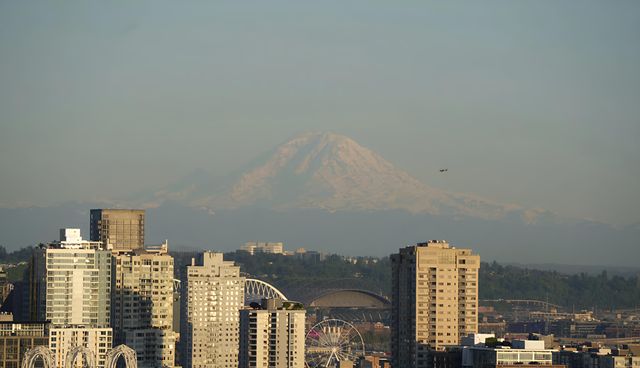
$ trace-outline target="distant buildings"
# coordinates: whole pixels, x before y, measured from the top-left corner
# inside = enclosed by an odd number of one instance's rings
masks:
[[[258,368],[262,367],[279,368],[305,368],[305,310],[301,303],[266,298],[260,306],[240,310],[240,345],[239,368]]]
[[[243,308],[244,302],[244,277],[240,277],[240,268],[229,261],[224,261],[222,253],[204,252],[187,267],[185,279],[182,284],[181,311],[181,327],[182,365],[186,368],[238,368],[239,338],[239,310]]]
[[[307,250],[303,248],[297,248],[294,253],[293,255],[299,259],[301,259],[305,261],[320,262],[325,260],[326,258],[326,254],[321,252]]]
[[[252,255],[257,253],[278,254],[284,254],[284,247],[282,242],[247,242],[239,248],[241,250],[247,252]]]
[[[98,241],[104,244],[105,248],[115,252],[126,251],[130,251],[144,248],[145,218],[145,211],[132,209],[92,209],[90,212],[90,239],[93,241]]]
[[[630,344],[622,348],[604,348],[583,346],[579,347],[566,347],[561,350],[554,353],[554,363],[564,365],[568,368],[635,368],[640,367],[640,344]]]
[[[428,242],[401,248],[399,253],[391,255],[392,267],[392,344],[393,366],[406,368],[427,367],[427,352],[431,349],[441,350],[446,346],[459,345],[461,337],[477,332],[478,284],[478,272],[481,258],[469,249],[456,249],[444,241],[433,240]]]

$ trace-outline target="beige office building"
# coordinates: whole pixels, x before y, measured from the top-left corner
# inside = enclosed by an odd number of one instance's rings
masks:
[[[223,261],[223,253],[204,252],[187,267],[186,278],[182,284],[181,311],[181,325],[182,365],[186,368],[238,368],[239,338],[239,310],[243,308],[244,300],[244,277],[240,277],[240,268],[230,261]]]
[[[138,367],[142,368],[165,367],[175,367],[175,353],[176,333],[172,330],[173,314],[173,282],[174,262],[173,257],[167,253],[167,243],[159,247],[138,250],[131,252],[113,255],[112,326],[114,330],[114,340],[117,344],[125,344],[136,351],[138,360]]]
[[[478,282],[478,272],[481,258],[469,249],[456,249],[444,241],[433,240],[428,242],[401,248],[398,254],[391,255],[392,267],[392,349],[394,367],[417,368],[427,366],[427,350],[432,349],[441,350],[446,346],[459,344],[461,337],[477,332]]]
[[[263,367],[278,368],[305,368],[305,309],[301,303],[294,302],[277,299],[269,299],[263,301],[260,307],[243,309],[240,313],[240,345],[239,368],[259,368]]]
[[[90,212],[90,239],[93,241],[99,241],[103,243],[106,248],[115,252],[129,251],[144,248],[145,214],[145,210],[127,209],[92,209]]]

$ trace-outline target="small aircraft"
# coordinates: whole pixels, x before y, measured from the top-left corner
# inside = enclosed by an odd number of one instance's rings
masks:
[[[441,173],[449,171],[448,170],[448,168],[443,168],[445,169],[441,169],[439,170]]]

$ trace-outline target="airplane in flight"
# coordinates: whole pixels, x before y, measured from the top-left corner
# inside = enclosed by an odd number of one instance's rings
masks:
[[[449,171],[448,170],[448,168],[443,168],[445,169],[441,169],[439,170],[441,173]]]

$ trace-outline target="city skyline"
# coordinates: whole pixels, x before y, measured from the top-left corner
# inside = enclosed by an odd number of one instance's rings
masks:
[[[281,242],[251,241],[229,254],[210,252],[168,253],[168,243],[126,249],[113,247],[109,240],[123,237],[112,209],[91,210],[92,222],[97,211],[110,216],[100,231],[111,231],[99,241],[84,241],[78,228],[60,228],[60,239],[35,249],[21,282],[12,277],[13,284],[7,284],[7,273],[0,273],[0,286],[10,294],[1,300],[0,347],[5,346],[4,362],[34,362],[35,357],[55,361],[56,367],[81,358],[90,367],[108,367],[121,356],[132,367],[156,368],[179,364],[184,367],[262,367],[266,361],[271,366],[301,368],[305,364],[335,367],[384,368],[391,362],[396,366],[429,368],[478,367],[498,360],[496,367],[529,364],[558,368],[586,368],[572,361],[592,353],[594,364],[638,364],[636,353],[640,349],[640,324],[637,318],[638,276],[609,276],[604,272],[597,276],[568,275],[524,269],[484,263],[474,249],[450,245],[446,240],[431,240],[400,248],[387,259],[362,257],[322,256],[316,252],[287,250]],[[136,244],[146,211],[126,209],[123,229],[131,225]],[[586,338],[615,346],[594,351],[578,344]],[[19,310],[26,300],[29,310]],[[381,266],[386,276],[379,276]],[[19,351],[11,347],[19,343]]]
[[[522,368],[640,368],[640,143],[640,1],[555,2],[494,0],[449,2],[321,1],[274,0],[269,2],[141,0],[130,2],[68,0],[61,3],[0,0],[0,368]]]

